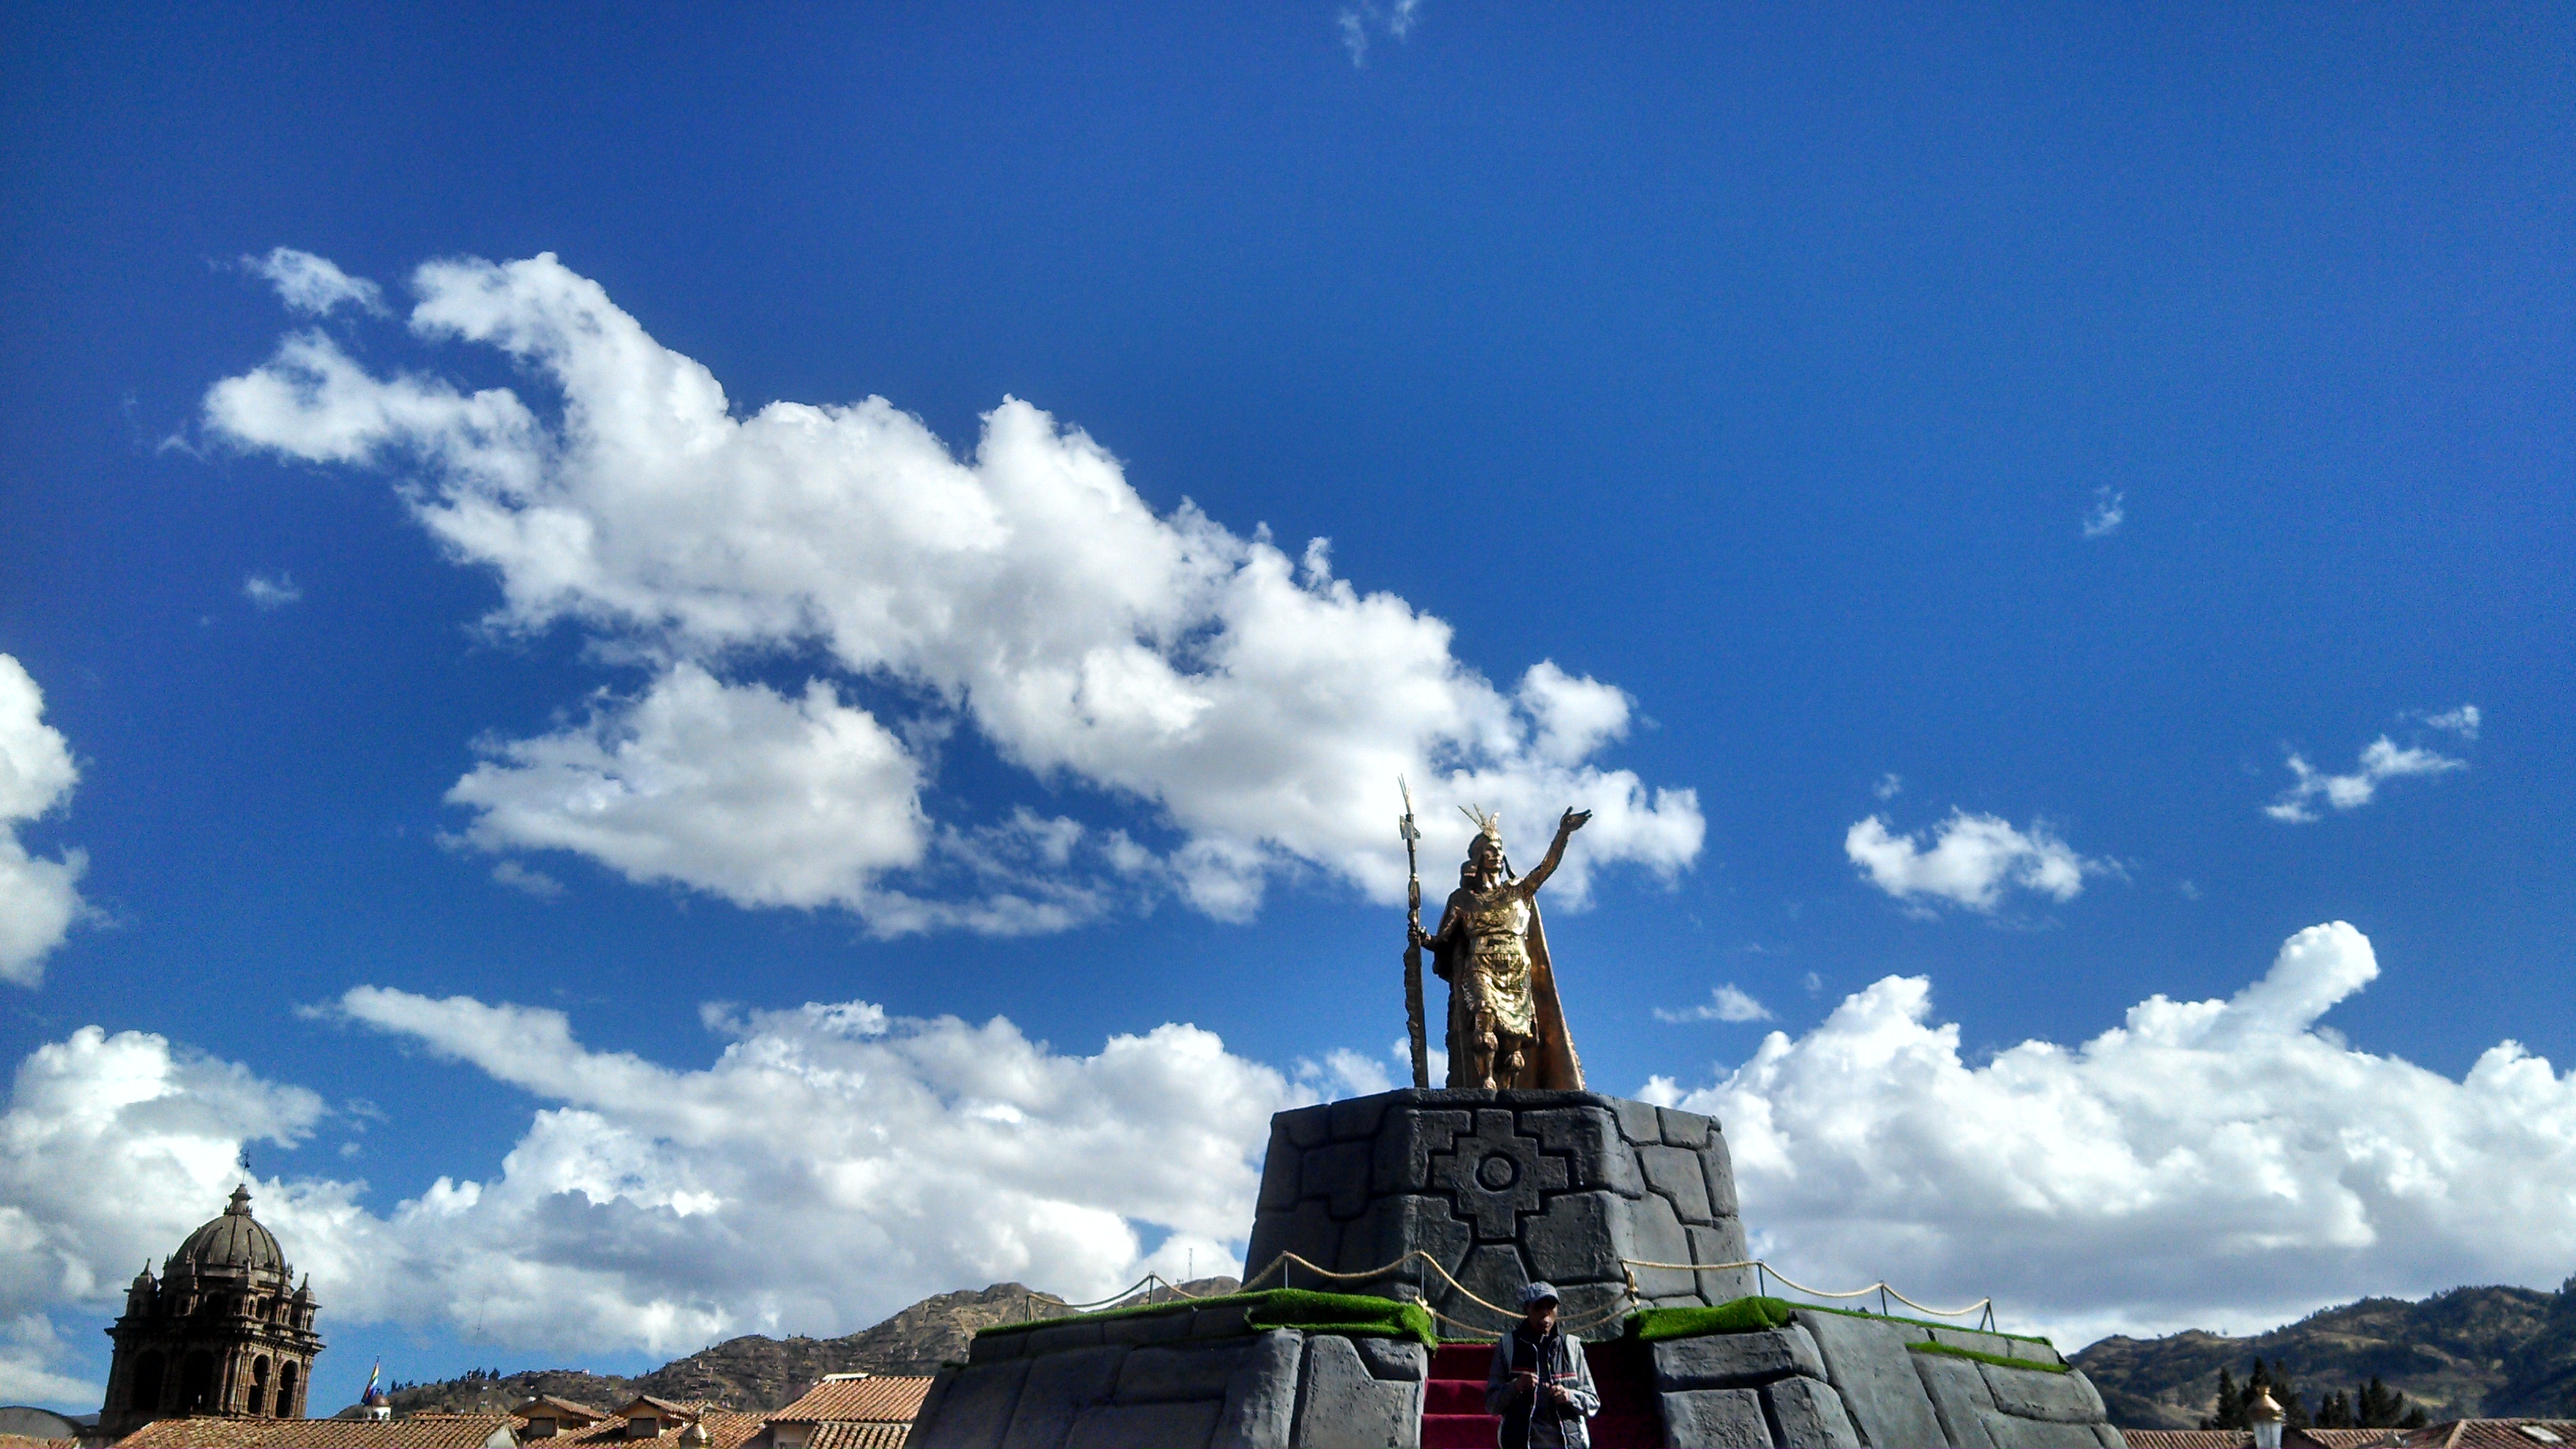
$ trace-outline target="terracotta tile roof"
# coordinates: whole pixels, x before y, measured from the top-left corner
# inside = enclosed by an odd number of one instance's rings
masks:
[[[826,1421],[819,1424],[809,1442],[809,1449],[903,1449],[911,1427],[909,1423]]]
[[[595,1422],[609,1417],[610,1411],[600,1407],[549,1395],[539,1395],[522,1402],[508,1411],[513,1415],[523,1419],[542,1415],[561,1419],[577,1417],[590,1422]]]
[[[619,1413],[594,1425],[566,1430],[549,1439],[530,1440],[531,1444],[597,1446],[612,1445],[659,1446],[663,1449],[676,1449],[689,1422],[701,1424],[708,1431],[713,1449],[736,1449],[759,1432],[765,1421],[760,1416],[725,1410],[703,1403],[680,1404],[656,1400],[657,1416],[667,1423],[655,1437],[627,1438],[627,1418]]]
[[[2399,1443],[2411,1446],[2441,1446],[2445,1449],[2547,1449],[2554,1444],[2576,1446],[2576,1419],[2493,1418],[2447,1421],[2408,1433]]]
[[[768,1416],[770,1422],[866,1421],[908,1423],[915,1418],[933,1380],[930,1376],[871,1376],[860,1378],[831,1378],[819,1383],[791,1405]]]
[[[2285,1446],[2311,1446],[2315,1449],[2377,1449],[2381,1446],[2404,1446],[2408,1449],[2549,1449],[2562,1444],[2576,1449],[2576,1420],[2542,1419],[2467,1419],[2441,1422],[2418,1430],[2289,1428],[2283,1433]],[[2249,1430],[2193,1430],[2123,1429],[2124,1439],[2135,1449],[2244,1449],[2252,1443]],[[2552,1439],[2528,1432],[2525,1426],[2535,1428]]]
[[[515,1442],[517,1422],[502,1414],[423,1414],[390,1420],[178,1418],[153,1421],[118,1441],[119,1449],[477,1449],[496,1440],[504,1444]]]

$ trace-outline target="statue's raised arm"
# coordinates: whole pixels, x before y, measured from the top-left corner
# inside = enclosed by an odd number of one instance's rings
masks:
[[[1533,897],[1562,861],[1566,846],[1572,834],[1589,821],[1590,813],[1569,808],[1562,815],[1550,847],[1541,861],[1520,883],[1525,897]]]

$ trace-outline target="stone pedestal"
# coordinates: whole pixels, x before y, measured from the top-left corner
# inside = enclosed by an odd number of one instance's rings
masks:
[[[1200,1308],[1183,1302],[1142,1314],[1062,1322],[1032,1331],[978,1334],[966,1365],[946,1367],[928,1392],[906,1443],[913,1449],[1406,1449],[1419,1444],[1428,1351],[1416,1341],[1249,1327],[1241,1304]]]
[[[1726,1264],[1748,1258],[1725,1141],[1713,1119],[1633,1101],[1575,1092],[1401,1090],[1276,1115],[1244,1271],[1248,1280],[1284,1250],[1339,1273],[1369,1273],[1421,1249],[1479,1297],[1512,1306],[1523,1283],[1543,1279],[1559,1287],[1568,1323],[1592,1321],[1623,1301],[1628,1259],[1680,1264]],[[1365,1280],[1327,1279],[1295,1267],[1264,1284],[1418,1298],[1448,1319],[1444,1336],[1506,1327],[1415,1259]],[[1652,1306],[1715,1305],[1755,1292],[1752,1269],[1708,1271],[1635,1269],[1641,1295]]]
[[[1388,1267],[1419,1248],[1485,1300],[1508,1306],[1534,1277],[1558,1285],[1570,1329],[1595,1341],[1619,1334],[1629,1259],[1702,1266],[1747,1258],[1726,1144],[1710,1118],[1587,1093],[1406,1090],[1276,1115],[1248,1254],[1247,1279],[1287,1251],[1355,1280],[1298,1269],[1259,1284],[1422,1299],[1449,1340],[1490,1336],[1508,1326],[1416,1260]],[[1251,1295],[980,1332],[967,1363],[942,1370],[908,1441],[918,1449],[1068,1449],[1147,1444],[1185,1449],[1408,1449],[1421,1443],[1437,1360],[1419,1341],[1329,1317],[1302,1329],[1255,1326],[1254,1305],[1311,1300]],[[1595,1374],[1620,1361],[1668,1446],[1964,1446],[1975,1449],[2121,1445],[2092,1386],[2044,1341],[1807,1305],[1780,1304],[1753,1318],[1678,1319],[1690,1337],[1656,1337],[1642,1352],[1597,1355]],[[1753,1270],[1635,1269],[1646,1307],[1720,1305],[1755,1293]]]
[[[2066,1446],[2122,1446],[2091,1383],[2043,1341],[1853,1314],[1802,1308],[1780,1327],[1659,1342],[1650,1348],[1667,1445],[1755,1446],[1956,1446],[1960,1449],[2062,1449]]]

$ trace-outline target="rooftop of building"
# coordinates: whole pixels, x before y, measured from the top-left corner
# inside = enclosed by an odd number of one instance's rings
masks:
[[[501,1414],[418,1414],[387,1421],[200,1417],[157,1419],[117,1441],[119,1449],[491,1449],[518,1443],[518,1422]]]
[[[2466,1449],[2547,1449],[2560,1445],[2576,1446],[2576,1420],[2532,1418],[2468,1418],[2444,1421],[2418,1428],[2284,1428],[2282,1442],[2286,1449]],[[2123,1429],[2123,1437],[2133,1449],[2245,1449],[2253,1443],[2250,1429],[2171,1430],[2167,1429]]]
[[[826,1421],[818,1424],[807,1444],[807,1449],[904,1449],[910,1429],[909,1423],[878,1422]]]
[[[933,1380],[929,1377],[830,1375],[794,1402],[767,1417],[773,1422],[910,1422],[917,1414]]]
[[[568,1445],[666,1446],[677,1449],[685,1443],[692,1426],[705,1429],[707,1449],[737,1449],[759,1432],[767,1420],[763,1416],[723,1409],[704,1402],[680,1403],[652,1399],[658,1432],[650,1436],[629,1437],[630,1416],[621,1411],[584,1426],[560,1430],[550,1438],[530,1438],[527,1442]],[[526,1418],[513,1420],[522,1430],[529,1424]]]

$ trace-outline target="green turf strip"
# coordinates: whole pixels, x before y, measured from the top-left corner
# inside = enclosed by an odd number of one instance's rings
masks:
[[[1659,1308],[1642,1310],[1627,1317],[1624,1336],[1647,1342],[1754,1331],[1787,1326],[1794,1306],[1779,1298],[1746,1296],[1715,1307]]]
[[[1334,1294],[1311,1290],[1274,1289],[1177,1302],[1149,1304],[993,1326],[980,1330],[977,1336],[1023,1333],[1051,1327],[1214,1308],[1241,1307],[1247,1311],[1247,1328],[1256,1331],[1284,1328],[1339,1335],[1411,1338],[1430,1347],[1437,1344],[1429,1315],[1421,1306],[1368,1295]]]
[[[1336,1294],[1310,1290],[1280,1289],[1241,1297],[1263,1299],[1247,1316],[1255,1329],[1293,1328],[1312,1333],[1411,1338],[1429,1347],[1438,1346],[1431,1317],[1421,1305],[1364,1295]]]
[[[1651,1308],[1632,1314],[1626,1321],[1625,1336],[1648,1342],[1724,1333],[1740,1333],[1787,1326],[1793,1311],[1834,1313],[1876,1321],[1912,1325],[1920,1328],[1965,1331],[1960,1325],[1841,1309],[1769,1297],[1747,1296],[1713,1307]],[[2040,1336],[1996,1333],[1995,1336],[2049,1345],[2049,1340]]]
[[[1914,1342],[1907,1344],[1909,1351],[1965,1359],[2005,1367],[2060,1374],[2070,1372],[2070,1366],[1992,1354],[1953,1345],[1934,1342]]]

